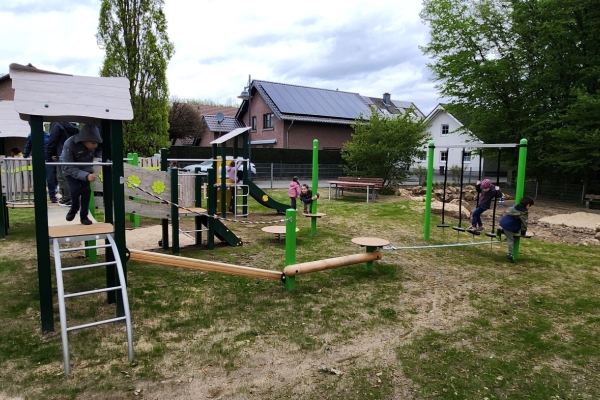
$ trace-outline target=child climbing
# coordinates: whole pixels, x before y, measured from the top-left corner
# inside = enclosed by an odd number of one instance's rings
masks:
[[[303,205],[303,211],[305,214],[312,210],[308,209],[314,200],[315,202],[320,196],[319,192],[313,196],[311,191],[305,183],[301,187],[300,200],[302,201]]]

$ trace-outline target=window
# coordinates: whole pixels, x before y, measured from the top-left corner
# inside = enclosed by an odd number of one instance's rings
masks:
[[[463,162],[468,163],[472,162],[471,161],[471,152],[464,152],[463,155]]]
[[[441,127],[441,135],[448,135],[449,133],[449,125],[447,124],[442,124]]]
[[[257,127],[257,120],[256,116],[253,116],[252,119],[251,123],[252,125],[251,129],[252,131],[256,131]]]
[[[441,151],[440,154],[440,161],[444,162],[447,161],[448,155],[448,151]]]
[[[266,129],[273,129],[274,127],[274,114],[272,113],[270,114],[264,114],[263,118],[263,128]]]

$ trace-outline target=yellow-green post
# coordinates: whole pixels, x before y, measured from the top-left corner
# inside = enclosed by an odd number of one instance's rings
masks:
[[[374,262],[375,261],[368,261],[366,264],[366,271],[371,271],[373,270]],[[370,246],[366,246],[366,252],[369,253],[374,252],[377,248],[378,247]]]
[[[136,153],[128,153],[127,156],[127,163],[134,166],[139,166],[138,159],[138,154]],[[140,226],[140,218],[138,214],[130,213],[130,222],[133,222],[135,228],[139,228]],[[130,198],[131,200],[135,200],[135,198],[131,197]]]
[[[430,230],[431,208],[432,196],[433,174],[434,155],[435,145],[433,141],[429,141],[428,158],[427,156],[428,164],[427,178],[426,199],[425,210],[424,233],[424,240],[429,240],[430,236]]]
[[[313,139],[313,148],[312,171],[312,194],[316,195],[318,188],[318,155],[319,143],[317,139]],[[317,217],[311,217],[311,235],[315,236],[317,232]],[[317,211],[317,201],[313,201],[311,204],[311,213],[316,215]]]
[[[519,146],[519,159],[517,177],[517,184],[515,198],[515,204],[518,204],[522,199],[524,195],[525,177],[527,150],[528,143],[527,139],[521,139]],[[514,241],[513,256],[515,260],[518,259],[520,246],[520,237],[515,237]]]
[[[287,266],[292,265],[296,263],[296,221],[297,215],[296,210],[292,209],[287,209],[286,212],[286,257],[285,261]],[[295,288],[295,276],[285,276],[285,287],[287,291],[293,291]]]

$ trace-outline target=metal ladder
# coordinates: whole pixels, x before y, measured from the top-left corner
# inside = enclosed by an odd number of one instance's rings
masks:
[[[111,234],[106,234],[95,237],[99,239],[103,236],[108,240],[110,244],[77,247],[73,248],[60,248],[59,245],[62,242],[83,241],[88,239],[82,238],[52,238],[54,254],[60,317],[62,343],[64,362],[65,374],[69,375],[71,370],[68,343],[68,332],[75,330],[123,320],[126,322],[127,339],[128,343],[129,361],[133,361],[134,355],[131,320],[126,286],[123,268],[115,241]],[[125,316],[69,327],[67,323],[65,299],[82,296],[112,291],[120,290],[122,299]],[[120,284],[119,286],[74,293],[64,294],[63,272],[99,267],[111,266],[115,264]],[[111,247],[115,260],[106,262],[63,268],[60,255],[65,252],[94,249]]]
[[[249,215],[249,207],[246,208],[246,213],[240,212],[238,214],[238,207],[242,207],[243,211],[243,199],[248,198],[249,194],[249,185],[236,185],[231,188],[235,190],[234,201],[234,215],[237,219],[237,216],[244,217]],[[238,188],[241,189],[241,194],[238,194]],[[242,201],[238,203],[238,198],[242,199]],[[246,191],[246,194],[243,192]]]

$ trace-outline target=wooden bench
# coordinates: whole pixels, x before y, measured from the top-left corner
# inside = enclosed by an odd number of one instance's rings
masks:
[[[586,194],[584,198],[585,202],[585,206],[588,210],[590,207],[590,203],[600,200],[600,195],[588,194]]]
[[[343,195],[343,189],[346,188],[362,189],[366,187],[367,189],[367,203],[369,199],[368,193],[370,188],[372,190],[371,197],[374,201],[377,196],[379,191],[383,186],[384,180],[380,178],[350,177],[346,176],[344,177],[338,177],[336,181],[330,181],[330,187],[335,184],[336,190],[336,199],[339,194]]]

